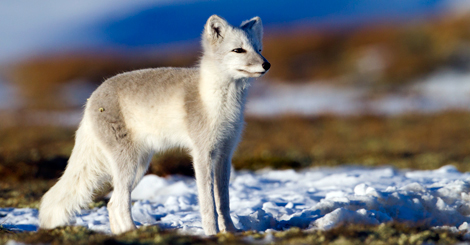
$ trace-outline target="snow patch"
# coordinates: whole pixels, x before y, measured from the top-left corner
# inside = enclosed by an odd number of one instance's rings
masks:
[[[344,224],[364,224],[375,225],[392,221],[416,223],[433,227],[469,232],[470,214],[470,173],[460,173],[452,166],[445,166],[437,170],[417,171],[399,171],[390,167],[382,168],[373,168],[353,167],[308,169],[298,172],[291,170],[264,170],[256,172],[238,171],[230,186],[231,215],[236,227],[243,230],[255,230],[264,232],[299,227],[305,229],[328,229]],[[133,204],[132,213],[137,226],[157,224],[164,229],[177,229],[184,233],[203,235],[199,210],[196,185],[193,178],[174,176],[164,178],[147,174],[132,193]],[[38,229],[37,209],[0,208],[0,223],[7,228],[20,231],[33,231]],[[102,207],[91,210],[84,210],[72,220],[71,224],[84,226],[96,231],[110,233],[107,207]]]
[[[327,113],[341,115],[375,114],[382,115],[392,115],[415,112],[431,113],[446,110],[470,110],[470,73],[461,73],[453,71],[442,70],[422,79],[400,88],[400,92],[392,92],[379,97],[375,96],[374,92],[368,87],[342,86],[334,86],[325,82],[321,82],[301,84],[290,84],[271,82],[260,80],[253,83],[247,105],[247,114],[255,116],[273,116],[284,114],[318,115]]]

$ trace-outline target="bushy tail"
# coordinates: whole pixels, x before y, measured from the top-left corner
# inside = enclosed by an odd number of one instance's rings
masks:
[[[42,198],[39,210],[39,220],[41,228],[50,229],[68,224],[70,217],[92,201],[93,191],[102,185],[107,176],[103,159],[102,154],[98,148],[96,140],[93,136],[90,126],[86,123],[84,119],[76,133],[75,145],[70,158],[66,169],[63,175],[60,179]]]

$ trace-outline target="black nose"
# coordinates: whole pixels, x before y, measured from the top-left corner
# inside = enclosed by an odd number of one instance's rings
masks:
[[[264,62],[262,65],[263,69],[265,69],[265,71],[269,70],[271,66],[272,65],[268,62]]]

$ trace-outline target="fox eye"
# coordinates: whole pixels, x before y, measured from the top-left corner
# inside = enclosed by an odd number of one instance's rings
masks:
[[[237,49],[233,49],[232,52],[239,53],[244,53],[247,51],[245,49],[241,48],[235,48]]]

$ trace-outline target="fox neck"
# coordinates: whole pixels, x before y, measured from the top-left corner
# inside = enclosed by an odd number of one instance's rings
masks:
[[[200,70],[199,93],[207,113],[209,121],[215,124],[226,123],[235,123],[243,121],[243,113],[246,100],[248,85],[248,78],[235,79],[231,77],[225,72],[221,70],[217,64],[217,60],[206,57],[202,57],[200,65]]]

